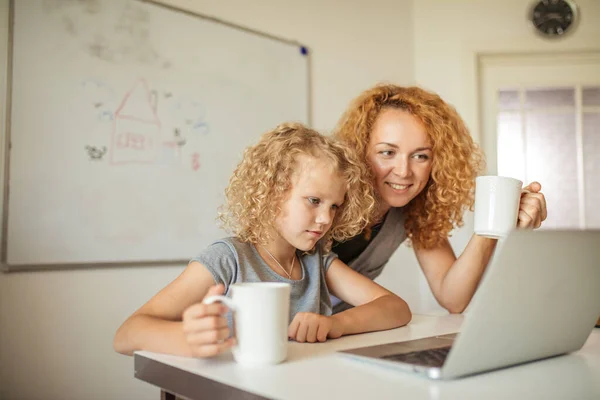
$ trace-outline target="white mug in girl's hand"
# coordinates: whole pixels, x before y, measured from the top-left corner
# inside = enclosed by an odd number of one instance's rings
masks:
[[[501,238],[506,236],[512,230],[516,228],[518,217],[518,213],[523,182],[520,180],[508,177],[494,176],[481,176],[476,178],[475,204],[474,221],[474,230],[477,235],[494,238]]]
[[[212,296],[205,299],[204,303],[209,304],[219,301],[223,303],[231,309],[233,314],[233,330],[238,344],[232,349],[234,359],[240,364],[249,366],[281,363],[287,356],[290,297],[290,285],[286,283],[262,282],[258,283],[243,283],[231,285],[232,297],[218,296]]]

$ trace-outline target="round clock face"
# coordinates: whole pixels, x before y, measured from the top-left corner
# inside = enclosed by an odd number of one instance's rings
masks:
[[[545,36],[552,37],[556,37],[561,36],[573,29],[576,21],[577,11],[575,4],[570,1],[564,0],[541,0],[534,5],[532,9],[530,18],[536,30]]]

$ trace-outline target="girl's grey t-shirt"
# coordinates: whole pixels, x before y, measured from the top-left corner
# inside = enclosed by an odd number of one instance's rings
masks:
[[[224,283],[226,290],[224,295],[231,297],[230,286],[235,283],[250,282],[282,282],[290,284],[291,288],[289,321],[291,322],[297,312],[310,312],[328,316],[332,314],[332,307],[329,292],[326,284],[325,275],[331,263],[337,256],[333,253],[324,254],[319,243],[314,254],[307,254],[299,250],[297,252],[299,263],[302,270],[302,277],[298,280],[291,280],[275,273],[264,261],[253,244],[242,242],[233,236],[215,242],[209,246],[191,261],[197,261],[204,265],[211,273],[216,283]],[[298,264],[294,267],[298,269]]]

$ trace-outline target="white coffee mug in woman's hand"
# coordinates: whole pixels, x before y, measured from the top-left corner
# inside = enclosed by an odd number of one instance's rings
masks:
[[[282,362],[287,356],[290,297],[290,285],[286,283],[264,282],[260,283],[243,283],[231,285],[232,297],[218,296],[210,296],[203,301],[206,305],[219,301],[223,303],[231,309],[233,314],[233,334],[236,338],[237,344],[232,350],[235,359],[238,363],[251,366],[255,365],[276,364]]]
[[[500,238],[504,237],[517,226],[518,214],[523,184],[520,180],[508,177],[494,176],[481,176],[476,178],[475,204],[474,221],[474,230],[477,235],[494,238]]]

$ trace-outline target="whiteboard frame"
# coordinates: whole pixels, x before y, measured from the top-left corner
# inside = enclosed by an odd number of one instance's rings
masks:
[[[8,229],[10,178],[10,156],[12,101],[14,30],[15,10],[15,0],[8,0],[8,37],[5,72],[3,79],[6,89],[3,101],[4,105],[5,124],[3,128],[4,134],[0,144],[4,159],[2,175],[2,221],[0,247],[0,272],[25,272],[59,270],[88,269],[98,269],[128,267],[176,266],[187,265],[192,256],[188,259],[172,260],[137,261],[127,261],[71,263],[25,264],[11,264],[7,263],[8,247]],[[312,95],[311,52],[309,47],[297,41],[273,35],[207,15],[161,3],[156,0],[133,0],[138,2],[150,4],[175,12],[180,13],[210,21],[220,24],[251,34],[259,36],[301,48],[306,59],[307,65],[307,117],[308,125],[312,126]]]

